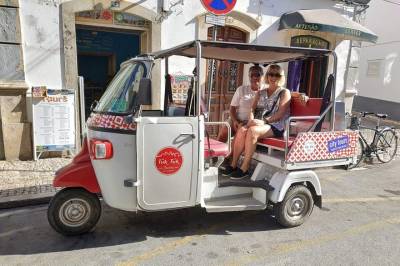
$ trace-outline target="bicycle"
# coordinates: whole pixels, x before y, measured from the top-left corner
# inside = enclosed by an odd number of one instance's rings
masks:
[[[372,158],[372,155],[375,154],[378,160],[383,163],[388,163],[395,157],[397,150],[398,137],[394,129],[390,127],[380,127],[380,123],[381,119],[385,119],[389,116],[386,114],[377,114],[370,112],[360,112],[360,115],[353,115],[350,117],[351,119],[350,129],[355,130],[359,130],[359,137],[357,145],[357,155],[352,163],[347,166],[347,169],[352,169],[357,167],[364,158],[364,156],[368,158]],[[361,125],[361,118],[366,118],[364,117],[372,115],[378,118],[375,128]],[[374,132],[373,139],[369,144],[365,136],[360,129],[364,129],[369,130]]]

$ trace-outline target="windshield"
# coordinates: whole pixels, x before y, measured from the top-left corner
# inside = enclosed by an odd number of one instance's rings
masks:
[[[133,108],[133,101],[137,94],[139,89],[140,80],[146,76],[146,68],[144,64],[139,62],[134,63],[123,66],[117,74],[109,85],[107,89],[94,110],[96,112],[126,113],[131,112]]]

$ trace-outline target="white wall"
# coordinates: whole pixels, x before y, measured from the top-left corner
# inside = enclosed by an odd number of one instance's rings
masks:
[[[50,88],[62,89],[62,65],[61,60],[62,56],[60,47],[59,10],[58,0],[20,0],[21,6],[21,22],[26,80],[30,86],[46,85]],[[321,0],[301,0],[297,1],[285,0],[263,0],[261,7],[258,0],[242,0],[237,2],[234,10],[242,12],[254,18],[258,18],[262,25],[258,30],[256,39],[251,41],[258,44],[279,45],[288,45],[286,35],[282,32],[277,32],[279,17],[286,12],[301,9],[331,8],[347,16],[352,16],[342,5],[335,1]],[[162,21],[161,42],[162,50],[196,38],[196,17],[206,12],[200,1],[184,1],[184,5],[179,4],[171,9],[172,13]],[[342,43],[337,50],[339,61],[339,69],[337,81],[338,96],[343,89],[343,78],[348,50],[346,44]],[[191,74],[193,67],[193,60],[172,60],[170,73],[179,72]],[[159,12],[158,0],[139,1],[141,5],[155,12]],[[137,3],[137,0],[129,0],[129,2]],[[171,5],[178,1],[170,0]]]
[[[377,44],[364,44],[361,50],[360,80],[357,93],[361,96],[377,99],[400,103],[400,91],[399,87],[400,81],[400,33],[398,26],[400,23],[400,6],[380,0],[373,0],[367,12],[365,26],[378,35],[378,40]],[[370,76],[367,75],[368,65],[368,60],[378,60],[380,66],[378,75]]]
[[[46,86],[52,89],[62,89],[62,75],[60,47],[59,10],[57,1],[44,1],[20,0],[20,15],[21,23],[22,43],[24,58],[25,75],[28,86]]]
[[[233,10],[242,12],[254,18],[258,18],[262,25],[258,30],[256,39],[250,42],[263,45],[289,45],[286,34],[282,31],[278,31],[279,20],[280,16],[286,12],[293,11],[300,9],[316,9],[325,8],[332,9],[342,14],[348,18],[352,18],[352,9],[344,6],[338,2],[321,0],[301,0],[297,1],[285,0],[264,0],[260,7],[258,0],[242,0],[238,2]],[[183,7],[174,9],[172,14],[165,20],[162,26],[162,48],[165,49],[194,39],[196,35],[196,17],[206,12],[200,1],[185,1]],[[346,67],[347,56],[349,48],[347,41],[343,41],[335,50],[338,56],[337,90],[336,95],[341,95],[344,88],[344,75]],[[193,68],[193,62],[177,61],[170,66],[170,73],[179,72],[190,74]]]

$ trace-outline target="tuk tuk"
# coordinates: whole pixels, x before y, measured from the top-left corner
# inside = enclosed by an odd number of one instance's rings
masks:
[[[69,165],[57,171],[53,185],[62,188],[51,200],[48,210],[48,219],[51,226],[58,232],[65,235],[75,235],[88,232],[94,228],[101,214],[100,198],[111,207],[127,211],[160,211],[201,206],[208,212],[225,212],[255,210],[265,211],[268,207],[273,207],[273,214],[279,223],[286,227],[300,226],[311,214],[314,206],[322,207],[321,183],[313,168],[352,164],[354,160],[358,133],[344,129],[344,109],[335,100],[335,84],[337,61],[335,53],[331,50],[269,46],[196,40],[165,50],[136,57],[125,62],[92,112],[87,122],[88,133],[80,152]],[[285,135],[281,138],[268,138],[260,140],[252,161],[251,179],[231,180],[219,174],[219,167],[231,149],[229,124],[223,121],[208,122],[201,107],[202,83],[205,79],[201,63],[203,59],[227,60],[247,64],[254,63],[262,65],[329,56],[333,63],[322,98],[310,98],[306,104],[291,101],[291,113],[286,123]],[[195,59],[196,69],[192,97],[188,98],[185,111],[178,114],[169,111],[171,95],[167,77],[165,89],[151,86],[152,69],[157,60],[164,60],[167,76],[170,56],[183,56]],[[226,143],[215,140],[207,132],[208,126],[228,126],[229,137]],[[149,107],[154,92],[165,94],[164,110],[154,110]]]

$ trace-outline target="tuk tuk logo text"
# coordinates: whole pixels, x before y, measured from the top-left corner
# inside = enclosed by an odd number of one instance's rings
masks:
[[[183,158],[181,153],[180,152],[180,151],[175,148],[171,147],[168,147],[163,149],[158,152],[155,158],[155,165],[157,170],[161,173],[165,175],[170,175],[174,174],[179,171],[181,167],[183,162]]]
[[[348,136],[344,136],[342,137],[341,137],[328,141],[328,150],[330,153],[345,149],[349,147],[349,138]]]

